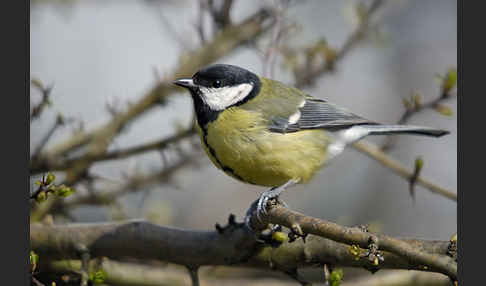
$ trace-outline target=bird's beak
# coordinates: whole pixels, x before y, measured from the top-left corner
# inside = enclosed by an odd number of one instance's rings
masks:
[[[180,78],[182,79],[178,79],[173,82],[176,85],[190,89],[191,89],[197,86],[197,84],[196,86],[191,78]]]

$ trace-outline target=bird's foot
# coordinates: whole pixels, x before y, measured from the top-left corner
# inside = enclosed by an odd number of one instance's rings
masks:
[[[258,200],[257,206],[257,217],[260,222],[261,220],[262,215],[266,215],[268,213],[267,208],[268,202],[271,200],[275,200],[280,203],[281,203],[286,207],[288,207],[286,203],[282,201],[278,198],[282,191],[283,191],[287,188],[296,184],[297,182],[294,180],[289,180],[288,182],[283,185],[269,189],[263,192],[260,196]]]

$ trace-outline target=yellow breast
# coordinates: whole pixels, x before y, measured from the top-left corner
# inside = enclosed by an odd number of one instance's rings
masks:
[[[307,182],[326,161],[326,148],[329,143],[329,139],[323,130],[307,130],[284,134],[271,132],[267,130],[268,123],[256,112],[240,109],[230,108],[219,115],[218,120],[209,123],[205,132],[200,130],[201,140],[207,154],[216,166],[235,178],[248,183],[265,186],[279,186],[292,179],[302,182]]]

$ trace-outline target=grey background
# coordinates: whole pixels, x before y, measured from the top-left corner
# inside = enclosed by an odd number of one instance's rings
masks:
[[[110,118],[104,107],[107,102],[118,102],[122,105],[141,97],[155,82],[153,67],[157,68],[162,75],[173,70],[184,46],[194,48],[198,46],[197,36],[193,26],[197,16],[196,1],[73,1],[31,1],[31,76],[56,85],[51,96],[55,105],[31,126],[31,151],[53,122],[57,111],[82,119],[87,129],[97,126]],[[390,0],[378,14],[380,36],[371,37],[340,62],[336,73],[323,78],[313,87],[305,89],[309,93],[336,103],[372,120],[388,123],[395,122],[403,112],[402,99],[414,91],[421,92],[425,101],[438,97],[439,87],[435,74],[456,66],[457,57],[456,0],[419,1]],[[408,183],[369,158],[350,148],[329,166],[320,172],[309,184],[290,189],[282,197],[292,208],[304,213],[350,225],[372,223],[388,234],[433,239],[448,239],[456,230],[456,203],[436,195],[418,186],[415,204],[408,193]],[[264,188],[240,183],[217,170],[202,154],[203,167],[198,169],[188,168],[178,173],[173,185],[161,185],[150,189],[145,205],[140,209],[140,193],[121,197],[126,213],[131,218],[147,217],[158,212],[156,222],[182,227],[209,229],[217,222],[224,223],[229,213],[235,213],[240,220],[249,205]],[[400,135],[397,146],[389,153],[411,168],[417,155],[423,156],[425,163],[422,174],[444,188],[457,189],[457,134],[456,99],[447,102],[455,114],[449,118],[431,110],[415,115],[409,123],[443,128],[451,131],[450,135],[439,139]],[[340,47],[355,26],[352,7],[358,1],[325,1],[310,0],[291,6],[286,15],[300,25],[300,30],[291,39],[290,45],[303,46],[324,37],[331,45]],[[171,97],[168,108],[157,108],[131,125],[128,131],[117,138],[110,149],[121,148],[165,137],[173,133],[175,124],[189,124],[192,113],[192,103],[188,94],[182,94]],[[155,170],[162,165],[159,154],[153,152],[124,160],[97,164],[93,171],[114,180],[120,180],[123,172]],[[219,61],[239,65],[258,73],[262,72],[262,58],[253,50],[243,48]],[[110,219],[110,210],[105,208],[83,207],[72,212],[79,221],[97,221]],[[265,1],[246,1],[238,0],[232,12],[233,19],[237,22],[258,9]],[[71,128],[65,128],[55,134],[47,146],[69,137]],[[284,70],[278,67],[274,77],[291,84],[291,76]],[[31,103],[37,102],[40,95],[31,89]],[[385,138],[368,138],[377,144]]]

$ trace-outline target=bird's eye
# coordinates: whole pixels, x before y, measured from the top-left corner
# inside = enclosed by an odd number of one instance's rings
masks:
[[[221,87],[221,81],[219,80],[217,80],[213,82],[213,86],[214,88],[218,88]]]

